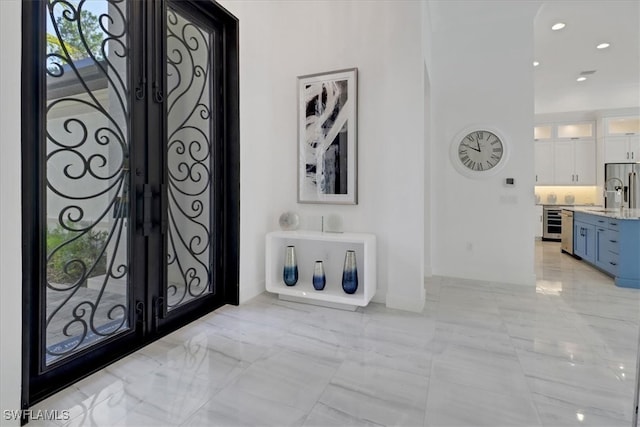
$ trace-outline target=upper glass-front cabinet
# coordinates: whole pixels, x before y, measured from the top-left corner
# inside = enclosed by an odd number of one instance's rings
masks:
[[[640,117],[614,117],[605,119],[605,131],[606,135],[614,136],[615,135],[629,135],[640,134]]]
[[[559,124],[557,127],[557,137],[560,138],[570,139],[581,138],[591,138],[595,136],[594,129],[594,122],[582,122],[578,123]]]
[[[537,140],[542,140],[551,139],[553,136],[553,125],[539,125],[534,127],[534,140],[539,141]]]
[[[595,122],[591,121],[586,121],[584,122],[568,122],[562,123],[542,124],[534,126],[534,140],[539,141],[555,139],[566,139],[589,138],[595,137]]]

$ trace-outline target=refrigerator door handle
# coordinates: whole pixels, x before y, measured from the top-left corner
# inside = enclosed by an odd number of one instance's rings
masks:
[[[630,172],[629,175],[629,188],[628,186],[629,194],[629,202],[628,207],[631,208],[635,208],[639,207],[637,205],[638,201],[636,199],[638,189],[635,188],[637,179],[636,172]]]

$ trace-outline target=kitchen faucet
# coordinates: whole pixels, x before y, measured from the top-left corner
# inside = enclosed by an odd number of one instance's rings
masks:
[[[612,177],[607,180],[606,181],[604,185],[604,197],[606,198],[607,189],[607,185],[612,181],[616,181],[621,185],[617,186],[614,186],[614,190],[615,190],[618,196],[620,196],[620,204],[619,209],[623,209],[622,197],[621,197],[624,184],[622,180],[616,177]],[[615,206],[615,198],[614,200],[614,208]]]

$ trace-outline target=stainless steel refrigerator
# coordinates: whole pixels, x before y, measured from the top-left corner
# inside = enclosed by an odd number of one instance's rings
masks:
[[[610,163],[605,165],[605,183],[604,187],[605,203],[605,208],[616,208],[620,207],[631,208],[640,208],[640,163]]]

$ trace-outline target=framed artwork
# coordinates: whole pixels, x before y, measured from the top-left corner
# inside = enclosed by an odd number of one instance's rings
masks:
[[[357,68],[302,76],[298,78],[298,203],[357,204]]]

